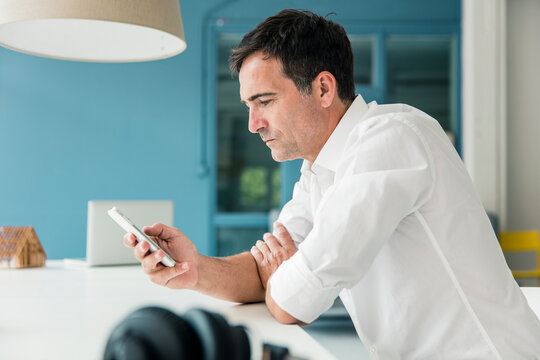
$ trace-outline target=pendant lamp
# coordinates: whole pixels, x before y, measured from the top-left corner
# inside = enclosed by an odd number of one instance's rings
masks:
[[[181,17],[179,0],[0,0],[0,45],[18,51],[34,55],[69,60],[95,62],[134,62],[164,59],[178,54],[186,48],[186,44]]]

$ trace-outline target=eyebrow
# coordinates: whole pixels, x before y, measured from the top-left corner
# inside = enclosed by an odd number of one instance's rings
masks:
[[[268,96],[272,96],[278,94],[274,92],[268,92],[266,93],[261,93],[253,95],[250,98],[249,97],[247,101],[251,101],[250,102],[255,100],[260,97]],[[246,101],[242,100],[242,103],[245,103]]]

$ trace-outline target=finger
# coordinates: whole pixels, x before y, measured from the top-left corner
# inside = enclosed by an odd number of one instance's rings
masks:
[[[142,261],[142,265],[143,269],[146,273],[150,273],[155,271],[158,270],[164,266],[164,265],[160,264],[160,262],[163,258],[164,255],[162,250],[159,250],[145,256]]]
[[[260,264],[263,260],[264,259],[263,255],[259,249],[255,246],[252,246],[250,252],[254,258],[257,263]]]
[[[123,238],[124,244],[126,247],[130,248],[134,248],[136,244],[136,236],[131,233],[126,233]]]
[[[274,235],[270,233],[266,233],[263,235],[263,239],[267,245],[270,251],[274,257],[278,258],[281,250],[282,250],[282,246]]]
[[[170,281],[176,277],[183,274],[187,272],[192,268],[192,264],[188,262],[184,262],[182,263],[178,263],[173,267],[162,267],[155,271],[150,274],[149,277],[151,281],[162,286],[168,286]]]
[[[269,259],[273,258],[272,257],[272,255],[267,245],[264,241],[258,240],[255,245],[261,252],[264,258]]]
[[[274,222],[274,229],[276,233],[279,242],[282,246],[287,248],[291,247],[295,247],[294,242],[292,238],[287,230],[284,225],[278,222]]]
[[[148,243],[146,241],[142,241],[137,244],[134,249],[134,254],[135,258],[142,262],[148,251],[150,247]]]

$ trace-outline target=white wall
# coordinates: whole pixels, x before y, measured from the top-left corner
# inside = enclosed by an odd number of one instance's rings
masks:
[[[504,229],[506,222],[506,66],[506,41],[506,0],[464,0],[462,4],[463,13],[462,20],[463,49],[462,54],[463,71],[462,100],[463,158],[486,210],[499,216],[500,224]]]
[[[540,229],[540,0],[507,0],[507,77],[508,86],[507,97],[508,110],[507,123],[507,167],[508,171],[507,184],[507,212],[508,216],[507,229],[527,229],[531,228]]]

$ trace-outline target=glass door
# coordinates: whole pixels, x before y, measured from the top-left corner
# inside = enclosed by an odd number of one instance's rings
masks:
[[[269,231],[269,224],[275,217],[280,207],[291,198],[293,186],[300,174],[301,160],[278,163],[272,159],[270,151],[258,137],[248,131],[248,113],[245,106],[240,102],[238,78],[231,76],[228,65],[230,49],[237,45],[244,35],[240,33],[217,32],[217,114],[216,181],[216,206],[212,218],[218,256],[225,256],[248,250],[263,233]],[[355,61],[355,82],[367,101],[379,100],[380,89],[374,87],[374,37],[370,35],[352,35],[351,39]]]
[[[454,41],[452,35],[389,35],[386,40],[387,69],[386,73],[386,98],[389,103],[405,103],[416,107],[438,120],[441,125],[455,145],[458,132],[455,91],[457,77],[453,66],[454,50]]]
[[[218,33],[217,114],[216,182],[217,202],[214,217],[214,228],[217,244],[217,256],[225,256],[248,250],[268,229],[268,214],[272,208],[280,208],[281,198],[281,169],[279,164],[273,160],[268,149],[259,137],[248,131],[248,113],[245,106],[240,102],[238,78],[230,75],[228,63],[230,49],[238,44],[244,34]]]

